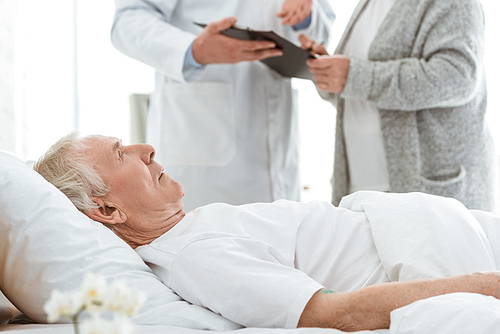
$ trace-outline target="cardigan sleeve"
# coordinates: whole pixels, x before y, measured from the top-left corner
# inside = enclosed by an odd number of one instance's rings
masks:
[[[423,14],[418,34],[425,33],[423,47],[419,56],[383,61],[377,61],[351,58],[349,72],[345,87],[340,97],[366,100],[375,104],[379,109],[411,111],[433,108],[461,106],[472,100],[479,88],[483,73],[482,68],[482,60],[484,45],[484,17],[480,3],[476,0],[455,0],[453,1],[426,1],[430,7]],[[408,44],[408,40],[402,40],[417,37],[395,33],[398,27],[390,27],[396,37],[392,43],[395,45],[403,43]]]

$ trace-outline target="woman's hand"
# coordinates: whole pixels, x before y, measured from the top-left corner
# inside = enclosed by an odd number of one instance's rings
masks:
[[[321,90],[334,93],[339,93],[343,91],[348,77],[350,61],[348,57],[341,55],[332,55],[334,56],[325,55],[323,56],[319,56],[315,59],[311,59],[307,60],[307,65],[309,66],[309,70],[314,74],[317,87]]]
[[[323,45],[317,43],[307,36],[302,34],[298,37],[302,48],[311,51],[309,52],[317,58],[307,60],[307,65],[309,66],[309,70],[314,74],[317,87],[321,90],[334,93],[339,93],[343,91],[349,72],[350,61],[348,57],[341,55],[334,55],[330,56]]]
[[[301,44],[301,48],[310,51],[311,54],[315,56],[318,55],[328,55],[328,53],[323,44],[319,44],[309,37],[306,35],[302,34],[300,35],[299,36],[299,40]]]

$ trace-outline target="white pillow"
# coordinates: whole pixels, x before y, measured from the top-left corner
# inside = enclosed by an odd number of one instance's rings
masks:
[[[192,305],[182,300],[171,290],[161,283],[135,251],[105,227],[91,220],[76,209],[66,196],[16,157],[0,152],[0,289],[11,302],[24,314],[39,323],[46,323],[46,315],[42,308],[54,287],[64,291],[71,291],[79,287],[86,272],[93,272],[110,280],[124,279],[132,290],[145,292],[148,299],[134,320],[136,324],[168,325],[200,329],[227,330],[239,328],[239,326],[203,308]]]

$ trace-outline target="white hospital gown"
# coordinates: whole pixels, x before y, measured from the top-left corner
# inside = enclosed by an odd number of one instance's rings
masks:
[[[190,211],[180,223],[150,244],[139,247],[136,251],[160,278],[167,285],[187,301],[207,308],[245,327],[295,328],[307,303],[314,293],[323,287],[336,291],[350,291],[368,285],[389,281],[382,266],[373,241],[369,223],[364,213],[335,207],[325,202],[300,203],[282,200],[269,204],[253,204],[238,206],[223,204],[213,204]]]

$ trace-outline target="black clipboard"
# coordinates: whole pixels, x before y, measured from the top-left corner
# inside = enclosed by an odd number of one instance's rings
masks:
[[[284,52],[282,56],[267,58],[260,61],[283,76],[290,78],[295,78],[308,79],[314,81],[314,75],[310,72],[306,63],[306,60],[312,58],[312,59],[316,58],[308,52],[310,51],[302,49],[293,43],[273,31],[266,31],[256,30],[234,26],[222,31],[222,34],[231,37],[243,40],[267,40],[272,41],[276,44],[276,48],[280,49]],[[194,22],[193,23],[203,28],[207,25],[205,24]]]

